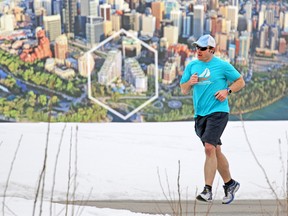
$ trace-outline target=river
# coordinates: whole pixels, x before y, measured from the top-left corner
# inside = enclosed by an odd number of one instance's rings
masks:
[[[243,120],[288,120],[288,96],[286,96],[276,102],[264,108],[251,112],[247,113],[243,115]],[[239,116],[231,115],[230,116],[230,120],[235,121],[236,119],[236,121],[240,120]]]

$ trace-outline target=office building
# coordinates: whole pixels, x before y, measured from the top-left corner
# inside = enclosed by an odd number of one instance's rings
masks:
[[[179,10],[180,6],[179,8],[179,3],[177,1],[173,0],[166,0],[164,3],[164,18],[166,19],[170,19],[170,14],[172,10]]]
[[[69,34],[69,38],[71,35],[72,37],[74,36],[74,32],[75,18],[77,16],[77,12],[76,1],[74,0],[64,0],[63,13],[64,17],[63,18],[64,28],[64,32]]]
[[[244,8],[246,12],[244,15],[246,18],[247,19],[252,19],[252,6],[253,6],[251,2],[251,0],[250,2],[249,0],[245,3]]]
[[[259,31],[264,23],[265,18],[263,17],[265,17],[264,14],[265,16],[264,11],[259,11],[258,18],[258,29]]]
[[[116,13],[111,16],[112,24],[112,30],[117,32],[118,31],[122,28],[122,23],[121,25],[122,21],[122,17],[118,14]]]
[[[52,13],[53,15],[62,14],[63,5],[63,1],[61,0],[56,0],[52,1],[52,10],[53,8]]]
[[[182,11],[178,10],[175,10],[175,9],[171,11],[170,16],[170,20],[173,21],[173,26],[174,26],[178,27],[178,31],[179,35],[181,35],[182,25]]]
[[[196,39],[197,39],[203,35],[204,31],[204,6],[202,5],[195,5],[194,7],[194,11],[193,28],[193,34]]]
[[[187,15],[187,17],[190,17],[190,34],[188,35],[192,36],[194,33],[193,29],[194,27],[193,28],[194,22],[194,13],[193,12],[189,12]]]
[[[98,73],[98,82],[103,85],[108,86],[114,81],[118,78],[121,78],[122,60],[122,55],[120,51],[118,50],[111,50],[113,51],[109,51],[104,63]]]
[[[94,46],[104,39],[104,21],[102,17],[88,16],[86,22],[86,35],[87,43],[92,47]]]
[[[0,16],[0,30],[1,30],[0,32],[9,31],[13,31],[16,26],[16,21],[14,15],[10,14],[5,14],[2,16]]]
[[[78,70],[80,75],[84,77],[86,77],[90,74],[88,72],[92,73],[95,65],[95,62],[92,55],[87,53],[85,53],[85,54],[79,57],[78,60]]]
[[[233,6],[229,5],[227,8],[227,19],[231,20],[231,29],[233,30],[237,30],[238,24],[238,8],[237,6]]]
[[[112,21],[104,21],[103,24],[103,30],[104,34],[106,37],[110,35],[112,31]]]
[[[217,11],[219,8],[219,1],[217,0],[209,0],[209,2],[208,6],[209,10],[212,10]]]
[[[147,16],[146,15],[142,15],[142,26],[141,35],[144,36],[148,36],[153,37],[155,30],[156,23],[156,19],[155,17],[151,15]]]
[[[274,14],[274,10],[270,9],[267,9],[265,12],[265,19],[267,24],[269,25],[273,25],[275,22]]]
[[[79,36],[83,38],[86,38],[86,21],[87,17],[85,16],[81,16],[79,15],[75,17],[75,22],[74,26],[75,32],[75,36]]]
[[[279,43],[279,53],[282,54],[286,53],[287,44],[285,38],[280,38]]]
[[[278,40],[279,36],[278,27],[274,25],[275,26],[271,26],[270,29],[270,36],[269,38],[270,42],[269,40],[270,44],[270,50],[276,50],[278,49],[279,39]]]
[[[177,69],[176,62],[174,61],[167,61],[164,66],[163,71],[163,76],[162,83],[165,84],[171,84],[174,80],[176,77],[177,73]]]
[[[130,83],[135,87],[135,91],[140,93],[142,92],[146,92],[148,89],[148,81],[147,77],[139,64],[139,62],[134,58],[128,58],[126,59],[125,60],[124,66],[125,70],[124,74],[125,80],[129,83]]]
[[[283,30],[284,32],[288,32],[288,11],[285,11],[284,15]]]
[[[156,30],[160,30],[161,24],[162,19],[163,21],[164,15],[165,6],[164,8],[164,2],[158,1],[154,1],[156,2],[152,2],[151,7],[152,11],[152,15],[156,18]]]
[[[164,33],[163,37],[167,38],[167,40],[169,44],[169,45],[173,45],[178,43],[178,38],[179,34],[178,31],[179,31],[178,27],[174,26],[170,26],[172,25],[169,26],[165,26],[164,29]]]
[[[190,36],[191,32],[191,17],[189,16],[184,15],[183,18],[183,26],[182,37],[184,38],[188,38]]]
[[[61,19],[60,15],[53,15],[49,16],[45,16],[43,17],[44,27],[46,34],[50,41],[51,42],[53,42],[57,37],[61,35]]]
[[[103,4],[99,6],[100,8],[100,16],[105,20],[103,21],[109,20],[110,22],[111,18],[111,5],[104,3],[106,4]]]
[[[60,60],[64,60],[63,61],[67,58],[68,52],[68,41],[67,36],[63,34],[63,35],[58,36],[55,40],[55,49],[54,47],[55,54],[55,58]]]
[[[239,38],[240,45],[239,48],[239,53],[237,57],[238,59],[239,57],[239,59],[238,63],[240,61],[246,65],[249,61],[250,42],[250,34],[247,32],[242,32],[242,34]]]

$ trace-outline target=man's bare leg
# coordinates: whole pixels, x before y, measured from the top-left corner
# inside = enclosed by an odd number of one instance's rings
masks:
[[[224,182],[225,183],[226,183],[231,180],[231,176],[229,168],[229,164],[227,159],[224,154],[223,154],[221,150],[221,146],[219,145],[217,145],[216,149],[217,165],[217,169],[222,178]]]
[[[217,162],[216,149],[214,145],[207,143],[205,143],[205,151],[206,157],[204,166],[204,170],[205,184],[208,185],[212,187],[215,176],[217,169]]]

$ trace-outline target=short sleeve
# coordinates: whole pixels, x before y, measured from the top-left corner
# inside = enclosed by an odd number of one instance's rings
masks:
[[[225,75],[228,81],[233,82],[242,76],[241,75],[237,70],[236,70],[234,66],[227,62],[226,61],[224,65],[225,67]]]
[[[192,68],[191,63],[189,63],[186,67],[183,73],[182,77],[180,81],[180,84],[186,83],[190,78],[191,74],[191,66]]]

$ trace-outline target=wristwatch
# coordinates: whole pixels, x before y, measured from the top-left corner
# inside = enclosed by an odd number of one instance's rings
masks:
[[[226,89],[229,95],[230,94],[232,93],[232,91],[229,87],[227,88]]]

